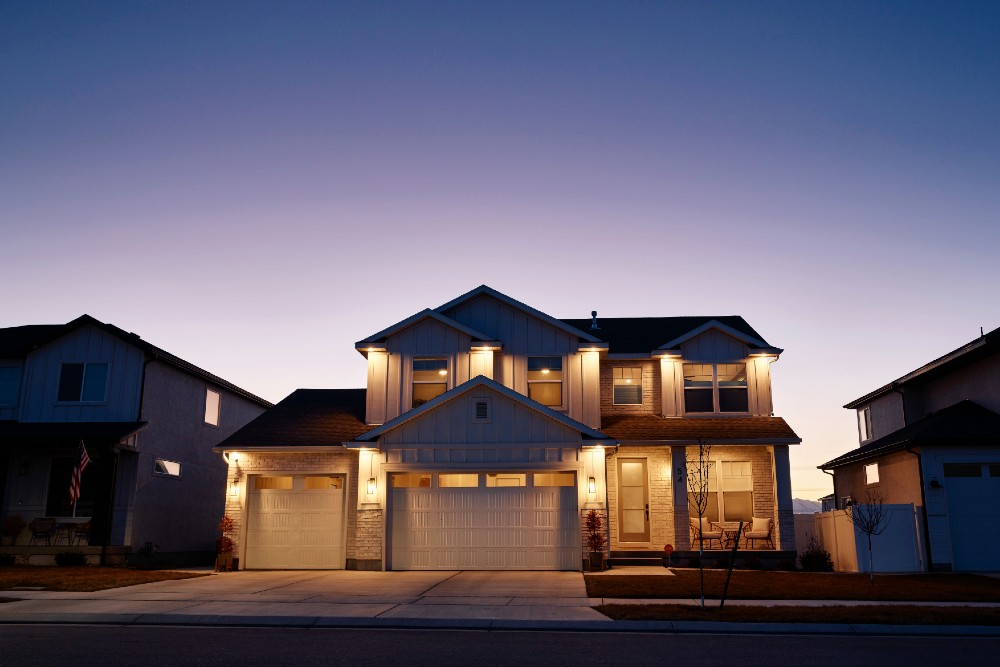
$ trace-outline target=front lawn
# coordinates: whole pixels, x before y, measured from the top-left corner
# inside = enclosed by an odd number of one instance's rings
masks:
[[[976,625],[995,626],[1000,625],[1000,609],[994,608],[877,605],[869,606],[791,607],[726,607],[720,610],[717,602],[712,602],[712,607],[701,608],[685,605],[603,605],[594,608],[614,620],[672,621],[714,621],[772,623],[823,623],[921,625]]]
[[[939,602],[943,601],[1000,602],[1000,579],[978,575],[937,573],[897,575],[876,575],[874,587],[866,574],[754,571],[737,570],[733,572],[728,594],[728,599],[911,601]],[[675,576],[607,575],[584,577],[589,597],[618,598],[662,598],[671,599],[700,597],[699,574],[697,570],[674,570]],[[705,569],[705,596],[716,600],[722,596],[726,570]]]
[[[0,567],[0,591],[10,591],[16,588],[38,588],[50,591],[68,591],[87,592],[154,582],[158,581],[184,579],[205,576],[209,574],[168,571],[155,571],[91,566],[69,567],[15,566],[11,567]]]

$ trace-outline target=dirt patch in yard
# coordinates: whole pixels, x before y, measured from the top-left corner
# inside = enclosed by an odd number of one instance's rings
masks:
[[[715,621],[771,623],[827,623],[850,624],[930,625],[970,625],[993,626],[1000,625],[1000,609],[992,608],[958,607],[865,605],[860,606],[798,607],[726,607],[720,610],[716,602],[713,607],[704,609],[685,605],[601,605],[594,609],[616,620],[673,621]]]
[[[937,573],[905,575],[876,575],[874,586],[865,574],[789,572],[733,571],[728,594],[728,599],[910,601],[937,602],[1000,602],[1000,579],[978,575]],[[697,570],[677,569],[673,577],[636,575],[626,576],[605,575],[584,577],[589,597],[620,598],[700,598],[699,574]],[[727,573],[723,570],[705,570],[705,597],[716,599],[721,597]]]
[[[0,591],[9,591],[19,588],[27,588],[39,590],[87,592],[154,582],[208,576],[208,573],[193,573],[189,572],[134,570],[119,568],[84,566],[78,567],[46,567],[16,566],[0,568]]]

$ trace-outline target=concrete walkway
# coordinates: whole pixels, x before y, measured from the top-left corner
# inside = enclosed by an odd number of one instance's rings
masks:
[[[696,599],[641,599],[587,598],[582,574],[573,572],[473,572],[243,571],[192,579],[166,581],[88,593],[20,590],[0,592],[0,597],[19,598],[17,602],[0,604],[0,623],[69,623],[307,627],[407,627],[411,628],[540,629],[629,632],[716,632],[1000,636],[1000,628],[948,626],[892,626],[878,625],[612,621],[591,607],[602,604],[700,604]],[[888,604],[858,601],[730,600],[728,606],[814,606]],[[951,606],[1000,606],[992,603],[934,603]]]

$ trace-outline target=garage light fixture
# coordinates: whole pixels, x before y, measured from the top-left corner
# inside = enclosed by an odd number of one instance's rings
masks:
[[[588,487],[589,493],[594,494],[596,493],[596,480],[594,476],[589,476]]]
[[[369,477],[367,485],[367,491],[368,495],[374,495],[376,491],[376,477]]]

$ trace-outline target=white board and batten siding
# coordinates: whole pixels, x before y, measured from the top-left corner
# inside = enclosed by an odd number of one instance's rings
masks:
[[[21,386],[29,390],[29,394],[20,397],[19,419],[23,421],[135,421],[138,417],[144,358],[144,352],[95,326],[84,326],[59,339],[28,354]],[[62,363],[108,363],[108,375],[105,400],[92,402],[71,402],[61,403],[57,401]]]

